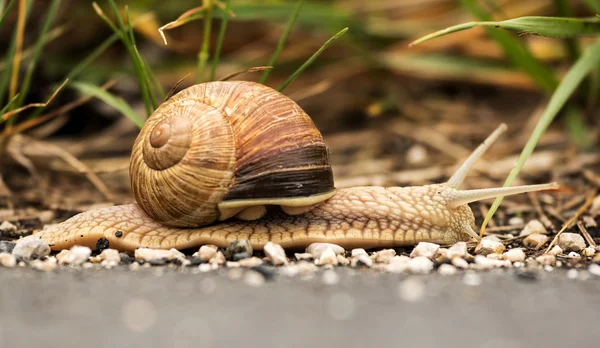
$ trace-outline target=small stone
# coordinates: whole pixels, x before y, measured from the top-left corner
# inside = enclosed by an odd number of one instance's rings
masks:
[[[44,260],[43,261],[38,259],[32,261],[31,264],[32,268],[36,270],[47,272],[55,270],[57,267],[57,262],[56,258],[52,257],[49,257]]]
[[[222,265],[226,263],[226,259],[224,255],[221,251],[218,251],[215,255],[214,257],[209,260],[209,263],[217,265]]]
[[[248,240],[233,240],[228,246],[225,251],[225,256],[227,260],[232,260],[237,261],[241,259],[234,260],[234,255],[236,258],[247,254],[246,258],[252,256],[253,252],[253,248]]]
[[[500,242],[489,239],[488,239],[483,238],[477,246],[475,250],[475,253],[481,255],[496,254],[500,254],[505,251],[505,246]]]
[[[409,277],[400,283],[398,287],[398,294],[401,299],[408,302],[416,302],[421,301],[425,297],[425,293],[426,287],[422,280],[418,278],[413,276],[414,277]],[[428,260],[430,259],[424,258]]]
[[[407,163],[414,165],[417,164],[421,164],[427,162],[428,158],[428,154],[427,149],[423,146],[419,144],[415,144],[408,149],[405,155]]]
[[[309,253],[295,253],[295,256],[297,260],[312,260],[314,258],[313,254]]]
[[[524,262],[526,257],[525,253],[524,252],[521,248],[516,248],[514,249],[508,250],[508,251],[504,253],[504,258],[512,262]]]
[[[446,255],[449,260],[453,260],[455,258],[464,258],[468,255],[467,244],[466,242],[457,242],[449,248]]]
[[[508,220],[508,224],[513,226],[518,225],[522,225],[524,222],[523,218],[519,217],[512,217]]]
[[[570,252],[567,256],[571,258],[581,258],[581,255],[579,253],[575,252]]]
[[[428,258],[423,256],[419,256],[411,259],[410,260],[408,264],[408,268],[411,273],[418,274],[426,274],[431,272],[433,268],[434,265],[432,261]]]
[[[200,264],[198,268],[199,268],[200,272],[205,273],[205,272],[209,272],[213,270],[214,270],[213,265],[212,265],[209,263],[203,263],[205,264]]]
[[[340,277],[337,272],[336,272],[332,270],[328,270],[323,273],[322,280],[322,282],[327,285],[334,285],[339,283],[340,279]]]
[[[264,251],[266,255],[270,258],[272,264],[277,265],[288,264],[288,262],[284,249],[278,244],[272,242],[268,242],[264,247]]]
[[[139,248],[135,250],[134,255],[136,260],[142,260],[147,262],[160,260],[163,259],[166,261],[170,261],[174,259],[173,253],[169,250],[156,249],[144,248]]]
[[[132,256],[129,254],[124,252],[120,252],[119,255],[121,262],[122,263],[126,265],[132,264],[134,260]]]
[[[544,225],[538,220],[530,220],[520,233],[519,236],[528,236],[532,234],[547,234],[547,231]]]
[[[463,269],[467,269],[469,266],[468,262],[464,259],[459,257],[456,257],[452,259],[452,263],[455,267]]]
[[[363,254],[368,256],[368,253],[364,250],[366,249],[360,248],[356,248],[351,251],[351,256],[354,257]]]
[[[375,254],[371,257],[374,257],[376,262],[385,263],[389,263],[390,260],[396,255],[396,251],[393,249],[386,249],[373,253]]]
[[[359,253],[351,258],[351,262],[350,263],[351,267],[355,268],[359,266],[365,266],[370,268],[373,264],[373,260],[365,253],[363,254]]]
[[[438,269],[438,273],[441,275],[445,276],[449,276],[453,275],[457,273],[457,269],[453,265],[447,264],[442,264]]]
[[[600,215],[600,195],[596,196],[592,203],[590,210],[590,212],[593,216]]]
[[[91,249],[88,247],[76,245],[69,250],[62,250],[56,257],[60,265],[81,265],[85,262],[87,262],[91,254]]]
[[[338,264],[342,266],[346,266],[349,265],[350,261],[351,260],[347,259],[344,255],[337,255]]]
[[[572,233],[562,233],[558,239],[558,245],[565,251],[579,251],[585,248],[586,244],[583,238],[580,234]]]
[[[600,253],[596,254],[593,258],[592,261],[596,263],[600,263]]]
[[[419,242],[417,246],[413,249],[410,255],[411,258],[422,256],[431,259],[435,256],[440,247],[438,244],[426,242]]]
[[[321,254],[320,256],[315,262],[316,265],[331,265],[336,266],[338,265],[338,261],[337,256],[333,248],[326,248]]]
[[[216,254],[218,250],[218,247],[214,245],[202,245],[199,249],[198,254],[198,258],[203,261],[208,261],[212,259]]]
[[[560,246],[556,245],[548,252],[548,254],[556,256],[561,254],[563,253],[563,249]]]
[[[539,263],[543,265],[548,265],[552,266],[556,264],[556,257],[553,255],[547,254],[543,254],[545,255],[538,256],[535,260]]]
[[[594,247],[590,246],[582,250],[582,255],[586,257],[593,257],[595,255],[596,251]]]
[[[99,252],[101,252],[104,250],[109,248],[109,243],[108,239],[103,237],[103,238],[98,239],[96,245],[95,250]]]
[[[263,264],[263,262],[260,258],[256,257],[253,256],[253,257],[243,259],[239,261],[239,264],[243,267],[251,268],[259,266]]]
[[[596,276],[600,277],[600,265],[593,263],[594,264],[590,264],[588,268],[588,272],[593,275]],[[0,262],[1,264],[1,259]]]
[[[24,238],[17,241],[12,253],[15,257],[20,258],[27,260],[37,259],[41,258],[50,254],[50,248],[48,244],[40,239],[36,238]]]
[[[249,270],[245,272],[243,279],[244,283],[245,283],[250,286],[254,287],[258,287],[264,284],[265,280],[265,278],[261,273],[251,270]]]
[[[16,261],[16,257],[13,255],[5,252],[1,252],[3,253],[0,253],[0,265],[4,267],[11,268],[16,266],[17,262]]]
[[[241,264],[237,261],[226,261],[226,267],[231,268],[240,268],[241,266]]]
[[[185,259],[185,254],[174,248],[172,248],[169,250],[172,254],[174,259]]]
[[[330,243],[311,243],[306,249],[306,253],[309,253],[313,255],[315,259],[316,259],[320,258],[322,254],[327,248],[331,248],[335,253],[336,255],[339,254],[343,254],[345,251],[345,249],[338,245]]]
[[[538,248],[544,245],[549,239],[549,237],[545,235],[541,234],[534,233],[529,235],[523,240],[523,244],[525,247],[532,248]]]
[[[13,250],[16,244],[16,243],[8,241],[0,241],[0,253],[12,253]]]
[[[498,236],[494,235],[489,235],[484,237],[483,236],[482,240],[489,240],[497,242],[501,242],[500,238]]]
[[[0,225],[0,236],[2,236],[6,238],[13,238],[17,237],[17,227],[13,224],[8,221],[3,221]]]

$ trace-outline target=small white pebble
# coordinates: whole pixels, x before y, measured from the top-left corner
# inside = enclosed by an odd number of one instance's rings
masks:
[[[378,268],[376,267],[375,266],[380,266],[383,267],[383,270],[390,273],[400,274],[408,271],[408,263],[404,264],[400,263],[391,263],[389,264],[378,264],[374,266],[373,268],[376,269]]]
[[[470,286],[478,286],[481,284],[482,280],[481,276],[476,273],[472,272],[466,272],[462,280],[464,284]]]
[[[481,255],[496,254],[500,254],[505,251],[505,246],[500,242],[489,239],[483,238],[477,246],[475,250],[475,253]]]
[[[213,258],[212,257],[209,261],[210,264],[221,265],[225,264],[226,263],[226,259],[223,253],[224,252],[218,251]]]
[[[524,252],[521,248],[514,248],[516,249],[511,249],[504,253],[504,258],[512,262],[522,262],[525,260],[526,256]]]
[[[338,264],[344,266],[346,266],[350,264],[350,260],[348,259],[343,255],[337,255]]]
[[[313,254],[309,253],[295,253],[295,256],[297,260],[312,260],[314,258]]]
[[[563,253],[563,249],[560,246],[556,245],[548,252],[548,254],[556,256],[561,254]]]
[[[16,263],[16,258],[14,255],[7,253],[0,253],[0,265],[4,267],[11,268],[16,266],[17,262]]]
[[[423,146],[419,144],[415,144],[408,149],[405,154],[407,163],[414,165],[417,164],[421,164],[427,162],[428,158],[428,154],[427,149]]]
[[[87,262],[91,254],[91,249],[88,247],[75,245],[69,250],[63,250],[56,257],[60,265],[81,265],[85,262]]]
[[[571,252],[570,252],[567,256],[571,258],[581,258],[581,255],[578,253],[573,251]]]
[[[321,254],[320,256],[315,262],[316,265],[331,265],[336,266],[338,265],[338,261],[337,256],[335,252],[332,248],[326,248]]]
[[[264,284],[265,280],[264,276],[260,273],[252,270],[249,270],[245,272],[243,279],[246,284],[253,287],[258,287]]]
[[[599,195],[597,196],[596,196],[592,203],[592,205],[590,209],[590,212],[593,216],[600,215],[600,195]]]
[[[330,243],[311,243],[306,249],[306,253],[312,254],[316,260],[317,259],[320,258],[322,253],[328,248],[331,248],[335,253],[336,254],[341,254],[345,252],[345,249],[338,245]]]
[[[15,236],[17,231],[17,227],[15,225],[8,221],[3,221],[0,225],[0,235],[2,235],[6,237],[11,237]]]
[[[277,265],[288,264],[288,261],[284,249],[278,244],[272,242],[268,242],[264,247],[264,252],[270,259],[273,265]]]
[[[216,254],[218,250],[218,247],[214,245],[202,245],[199,249],[198,254],[198,258],[203,261],[208,261],[212,259]]]
[[[474,259],[475,263],[474,268],[480,270],[488,270],[490,269],[497,268],[505,266],[505,263],[501,260],[496,260],[488,258],[482,255],[477,255]],[[507,260],[509,264],[511,262]]]
[[[231,268],[240,268],[241,266],[241,264],[237,261],[226,261],[226,267]]]
[[[545,271],[547,272],[551,272],[555,269],[553,267],[549,265],[545,265],[544,268]]]
[[[105,261],[119,263],[121,262],[120,254],[119,254],[118,250],[112,249],[105,249],[99,254],[100,259]]]
[[[373,265],[373,261],[366,253],[362,254],[359,253],[351,258],[351,262],[350,263],[351,267],[355,268],[360,265],[363,265],[370,268]]]
[[[368,257],[368,253],[364,250],[366,249],[359,248],[356,248],[351,251],[351,256],[354,257],[362,254],[363,255],[367,255]]]
[[[566,274],[566,277],[570,279],[577,279],[579,274],[578,270],[571,268],[573,269],[569,269]]]
[[[32,259],[36,259],[41,258],[50,254],[50,249],[49,245],[45,242],[38,238],[31,237],[27,237],[21,239],[17,241],[12,253],[16,257],[20,257],[27,260]]]
[[[508,220],[508,224],[511,225],[522,225],[524,222],[523,218],[515,216],[516,217],[513,217]]]
[[[438,269],[438,273],[441,275],[445,276],[449,276],[453,275],[457,273],[457,268],[449,264],[442,264]]]
[[[417,277],[409,277],[404,280],[398,285],[398,294],[400,298],[404,301],[411,302],[416,302],[420,301],[425,297],[425,293],[426,287],[422,280]]]
[[[419,242],[417,246],[413,249],[410,255],[411,258],[422,256],[431,259],[435,256],[440,247],[438,244],[431,243],[427,242]]]
[[[374,253],[374,257],[376,262],[385,263],[389,263],[390,260],[396,255],[396,251],[393,249],[385,249]]]
[[[455,258],[464,258],[468,255],[467,244],[466,242],[457,242],[449,248],[446,255],[448,259],[452,260]]]
[[[184,254],[178,250],[174,248],[171,248],[169,251],[172,253],[174,258],[177,259],[185,259],[185,254]]]
[[[562,233],[558,239],[558,245],[565,251],[579,251],[585,248],[585,242],[583,238],[580,234],[572,233]]]
[[[586,257],[593,257],[595,255],[596,251],[594,247],[590,246],[582,250],[582,255]]]
[[[462,269],[467,269],[469,266],[468,262],[464,259],[460,257],[456,257],[452,259],[452,264],[456,267]]]
[[[209,272],[213,270],[213,269],[212,265],[208,263],[203,263],[205,264],[200,264],[199,267],[198,267],[201,272]]]
[[[143,248],[139,248],[134,251],[134,256],[136,260],[143,260],[147,262],[164,259],[169,261],[174,258],[173,254],[168,250],[157,249]]]
[[[600,265],[593,263],[591,264],[590,264],[588,268],[588,272],[593,275],[596,276],[600,277]]]
[[[543,224],[538,220],[530,220],[520,233],[519,236],[528,236],[532,234],[547,234],[547,231]]]
[[[263,262],[260,258],[254,256],[252,257],[243,259],[239,261],[239,264],[243,267],[253,268],[254,267],[260,266]]]
[[[52,257],[50,257],[42,261],[38,259],[31,262],[31,266],[35,269],[41,271],[47,272],[55,270],[57,267],[57,262],[56,258]]]
[[[408,264],[408,268],[411,273],[418,274],[426,274],[432,271],[434,265],[432,261],[430,259],[423,256],[419,256],[411,259],[410,260]]]
[[[327,285],[334,285],[339,283],[340,279],[340,277],[337,272],[336,272],[332,270],[328,270],[323,273],[322,280],[322,282]]]
[[[529,248],[536,248],[540,247],[546,243],[549,239],[549,237],[545,235],[541,234],[534,233],[527,236],[523,241],[523,245]]]
[[[539,263],[543,265],[549,265],[551,266],[556,264],[556,257],[553,255],[547,254],[543,254],[545,255],[538,256],[535,260]]]

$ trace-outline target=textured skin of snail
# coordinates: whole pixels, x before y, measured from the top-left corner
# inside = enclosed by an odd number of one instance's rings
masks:
[[[424,241],[442,244],[450,244],[471,239],[464,227],[474,228],[474,215],[466,204],[453,209],[449,208],[446,199],[451,197],[456,190],[442,184],[414,187],[359,187],[337,190],[334,196],[301,215],[289,216],[276,208],[263,218],[253,221],[231,220],[199,228],[181,228],[162,225],[150,217],[136,204],[116,206],[88,211],[75,216],[64,222],[49,228],[31,237],[40,238],[49,244],[53,250],[61,250],[76,244],[95,248],[98,239],[105,238],[109,241],[109,247],[121,250],[133,250],[139,247],[168,249],[172,248],[183,249],[209,244],[225,247],[232,241],[238,239],[248,239],[255,249],[260,250],[270,241],[281,244],[285,248],[300,249],[314,242],[331,242],[347,248],[356,247],[366,248],[411,245]]]

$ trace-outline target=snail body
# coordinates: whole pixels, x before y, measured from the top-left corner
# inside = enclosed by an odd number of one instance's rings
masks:
[[[467,203],[494,197],[557,188],[557,183],[460,191],[460,186],[472,166],[507,127],[503,124],[497,128],[466,160],[446,183],[404,187],[379,187],[375,186],[335,189],[327,148],[320,133],[303,110],[290,99],[267,87],[256,83],[236,82],[214,82],[193,86],[179,93],[160,106],[147,121],[133,147],[130,170],[132,187],[137,203],[92,210],[80,214],[31,236],[46,241],[53,250],[60,250],[76,244],[95,248],[98,239],[106,238],[111,248],[130,251],[139,247],[185,249],[209,243],[224,247],[235,239],[246,239],[259,251],[269,240],[288,248],[302,248],[313,242],[330,242],[346,247],[373,247],[414,245],[424,241],[445,244],[479,238],[475,231],[475,218]]]

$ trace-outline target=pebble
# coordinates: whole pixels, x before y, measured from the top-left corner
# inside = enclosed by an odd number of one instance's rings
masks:
[[[457,242],[449,248],[446,255],[448,259],[452,260],[455,258],[464,258],[466,257],[468,253],[467,244],[466,242]]]
[[[124,252],[120,252],[119,255],[121,262],[122,263],[126,265],[132,264],[134,261],[133,257],[129,254]]]
[[[590,212],[593,216],[600,215],[600,195],[596,196],[592,203],[590,210]]]
[[[174,257],[173,253],[169,250],[156,249],[144,248],[139,248],[134,251],[134,256],[136,260],[142,260],[147,262],[161,260],[171,261]]]
[[[11,268],[16,266],[17,262],[16,261],[16,257],[13,255],[5,252],[1,252],[3,253],[0,253],[0,265],[4,267]]]
[[[75,245],[69,250],[62,250],[56,257],[60,265],[81,265],[88,260],[91,255],[92,250],[88,247]]]
[[[328,247],[322,252],[320,256],[315,262],[316,265],[330,265],[337,266],[339,261],[335,252],[333,249]]]
[[[586,257],[593,257],[595,255],[596,251],[594,247],[590,246],[582,250],[582,255]]]
[[[538,220],[530,220],[520,233],[519,236],[528,236],[532,234],[547,234],[547,231],[544,225]]]
[[[417,164],[421,164],[427,162],[428,158],[428,154],[427,149],[423,146],[419,144],[415,144],[408,149],[405,155],[408,163],[413,165]]]
[[[356,248],[351,251],[351,256],[354,257],[358,256],[359,255],[367,255],[368,257],[368,253],[364,250],[366,249],[360,248]]]
[[[260,258],[256,257],[252,257],[240,260],[239,262],[240,266],[244,267],[251,268],[259,266],[263,264],[263,262]]]
[[[539,263],[543,265],[548,265],[552,266],[556,264],[556,257],[553,255],[547,254],[543,254],[545,255],[538,256],[535,260]]]
[[[313,263],[306,261],[300,261],[291,265],[285,266],[280,269],[281,274],[289,277],[293,277],[299,275],[306,277],[311,277],[319,268]]]
[[[425,291],[426,287],[422,280],[416,277],[409,277],[401,282],[398,287],[398,294],[401,299],[408,302],[417,302],[422,300],[425,295]]]
[[[214,264],[206,263],[198,265],[198,270],[199,268],[200,272],[204,272],[203,273],[212,271],[218,268],[218,265]]]
[[[556,245],[548,252],[548,254],[556,256],[561,254],[563,253],[563,249],[560,246]]]
[[[311,260],[315,257],[312,254],[308,253],[295,253],[295,256],[297,260]]]
[[[536,248],[540,247],[546,243],[549,239],[549,237],[545,235],[541,234],[535,233],[527,236],[523,241],[523,245],[526,247],[532,248]]]
[[[371,257],[374,258],[374,261],[382,263],[389,263],[390,260],[396,255],[396,251],[393,249],[385,249],[374,253]]]
[[[0,241],[0,253],[12,253],[13,250],[16,244],[16,243],[8,241]]]
[[[600,277],[600,265],[596,264],[592,263],[594,264],[590,264],[588,268],[588,272],[593,275],[596,276]]]
[[[197,257],[201,260],[204,261],[208,261],[212,259],[216,254],[218,250],[218,247],[214,245],[202,245],[199,249]]]
[[[265,280],[265,278],[261,273],[251,270],[249,270],[244,273],[243,280],[247,285],[254,287],[259,287],[264,284]]]
[[[313,255],[315,259],[316,259],[320,258],[322,254],[327,248],[331,248],[335,253],[336,254],[341,254],[345,252],[345,249],[338,245],[330,243],[311,243],[306,249],[306,253],[309,253]]]
[[[580,234],[572,233],[562,233],[558,239],[558,245],[565,251],[579,251],[585,248],[586,244],[583,238]]]
[[[47,272],[55,270],[58,267],[56,258],[52,257],[49,257],[44,260],[41,260],[37,259],[32,261],[30,265],[35,269],[41,271]]]
[[[457,269],[455,266],[448,264],[442,264],[438,269],[438,273],[441,275],[445,276],[449,276],[453,275],[457,273]]]
[[[340,277],[337,272],[336,272],[332,270],[328,270],[323,273],[322,278],[322,282],[327,285],[335,285],[339,283],[340,279]]]
[[[99,256],[101,260],[111,262],[120,263],[121,261],[121,257],[118,251],[114,249],[106,249],[101,252]]]
[[[226,263],[226,259],[224,255],[221,251],[218,251],[214,256],[214,257],[209,260],[210,265],[211,264],[218,265],[222,265]]]
[[[278,244],[272,242],[268,242],[264,247],[264,251],[266,255],[270,258],[272,264],[277,265],[288,264],[288,262],[284,249]]]
[[[508,220],[508,224],[511,225],[522,225],[524,222],[523,218],[515,216],[516,217],[513,217]]]
[[[456,257],[452,259],[452,265],[453,265],[458,268],[465,269],[467,269],[469,266],[468,262],[464,259],[460,257]]]
[[[431,259],[433,259],[440,247],[440,245],[432,243],[426,242],[419,242],[417,246],[413,249],[410,255],[411,258],[422,256]]]
[[[417,256],[419,257],[412,258],[408,263],[408,268],[411,273],[418,274],[426,274],[432,271],[434,265],[432,261],[428,258],[423,256]]]
[[[18,240],[12,252],[13,255],[18,258],[22,258],[26,260],[36,259],[41,258],[50,254],[50,248],[48,244],[40,239],[36,238],[25,238]]]
[[[344,266],[346,266],[350,264],[350,260],[348,259],[343,255],[337,255],[338,264]]]
[[[9,238],[13,238],[17,236],[17,227],[13,224],[8,221],[3,221],[0,225],[0,236],[1,236]]]
[[[227,260],[239,261],[240,259],[251,257],[253,253],[253,248],[248,240],[233,240],[228,246],[225,251],[224,257],[225,256]]]
[[[581,258],[581,255],[579,253],[575,252],[570,252],[567,256],[571,258]]]
[[[505,251],[505,246],[500,242],[489,239],[483,238],[477,246],[475,250],[475,253],[481,255],[496,254],[500,254]]]
[[[593,258],[592,261],[596,263],[600,263],[600,253],[596,254]]]
[[[526,256],[524,252],[521,248],[513,248],[515,249],[511,249],[504,253],[504,258],[512,262],[522,262],[525,260]]]
[[[237,261],[226,261],[226,266],[229,268],[240,268],[241,266],[241,264]]]
[[[359,266],[365,266],[369,268],[373,266],[373,260],[366,253],[362,254],[353,255],[350,262],[351,267],[355,268]]]

